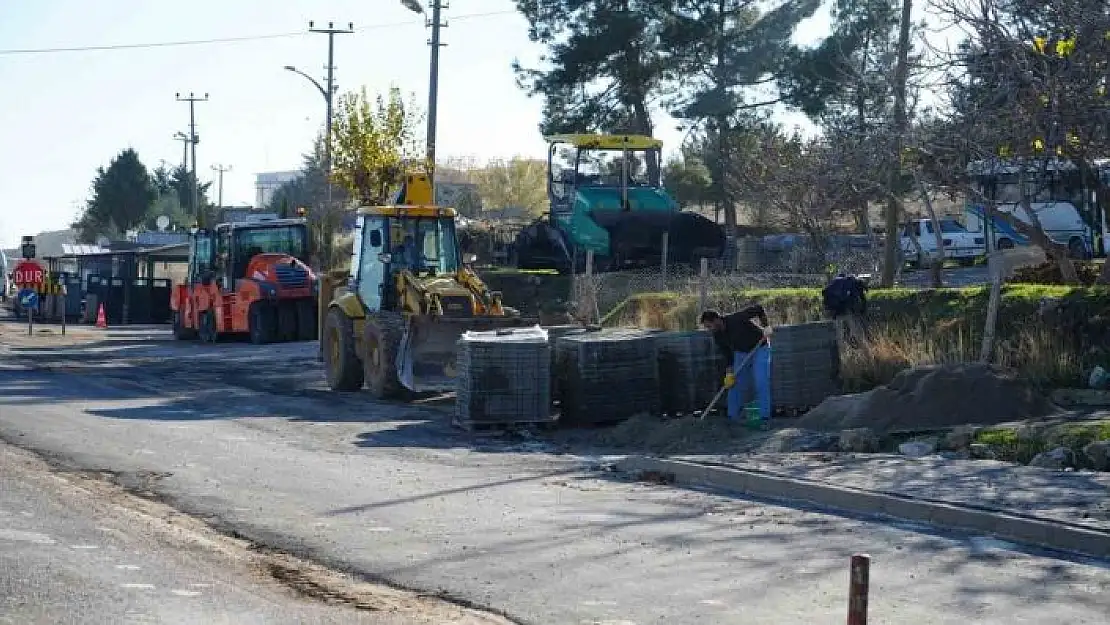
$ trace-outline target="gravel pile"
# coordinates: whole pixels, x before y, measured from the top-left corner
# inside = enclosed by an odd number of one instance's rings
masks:
[[[869,428],[877,433],[937,429],[967,424],[988,425],[1048,416],[1061,410],[1049,400],[1012,374],[992,366],[975,363],[964,363],[953,365],[939,365],[914,368],[901,372],[887,385],[864,393],[829,398],[799,419],[794,425],[803,429],[829,431]]]

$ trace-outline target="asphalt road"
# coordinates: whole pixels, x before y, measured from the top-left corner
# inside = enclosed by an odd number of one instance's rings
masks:
[[[452,610],[422,605],[388,590],[384,593],[394,609],[376,612],[304,598],[270,574],[264,557],[190,519],[184,519],[162,505],[140,500],[92,475],[55,473],[44,462],[19,449],[0,443],[0,623],[66,625],[142,623],[189,624],[351,623],[388,624],[471,622],[452,617]]]
[[[247,345],[190,346],[121,340],[104,346],[0,353],[0,425],[0,437],[83,468],[116,472],[119,480],[155,492],[175,507],[256,542],[407,587],[446,594],[503,611],[522,622],[547,624],[834,623],[844,621],[848,556],[862,550],[873,556],[871,613],[875,621],[908,625],[939,624],[1104,623],[1110,608],[1110,568],[1106,563],[1061,559],[980,538],[933,533],[917,528],[621,480],[597,469],[598,459],[569,453],[559,454],[536,442],[468,436],[449,429],[442,408],[378,403],[356,394],[338,397],[318,391],[311,345],[287,345],[268,351],[298,363],[268,364],[263,349]],[[57,363],[53,371],[35,371],[12,365],[30,358]],[[271,375],[284,381],[281,388],[264,391]]]

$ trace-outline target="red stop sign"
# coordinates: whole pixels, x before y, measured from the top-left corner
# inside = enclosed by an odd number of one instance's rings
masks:
[[[39,285],[45,282],[45,273],[41,265],[37,262],[33,260],[23,260],[16,265],[12,273],[13,282],[18,286],[23,287],[31,287]]]

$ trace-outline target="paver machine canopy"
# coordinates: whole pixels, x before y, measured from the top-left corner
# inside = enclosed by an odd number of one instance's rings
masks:
[[[678,262],[689,262],[698,257],[717,258],[724,249],[724,235],[721,227],[697,213],[684,212],[663,188],[661,177],[662,142],[651,137],[630,135],[571,134],[546,137],[548,144],[548,178],[549,214],[523,230],[516,240],[517,265],[524,269],[554,268],[564,271],[583,266],[586,252],[592,252],[598,270],[619,269],[627,266],[662,262],[663,232],[669,233],[668,259]]]
[[[318,280],[308,265],[309,241],[307,223],[302,219],[273,219],[254,222],[225,223],[210,229],[197,229],[191,236],[188,275],[186,282],[175,287],[171,303],[174,314],[174,333],[181,340],[198,335],[204,341],[214,341],[224,334],[248,334],[254,343],[266,343],[279,340],[311,340],[316,339]]]
[[[457,341],[463,332],[522,325],[525,321],[511,309],[502,306],[500,293],[490,291],[460,254],[455,229],[455,210],[433,204],[431,185],[425,175],[409,175],[392,205],[359,208],[353,242],[352,266],[346,283],[333,289],[326,282],[322,296],[329,304],[321,320],[322,354],[330,387],[334,390],[357,390],[365,384],[375,398],[398,398],[409,392],[447,391],[454,388]]]

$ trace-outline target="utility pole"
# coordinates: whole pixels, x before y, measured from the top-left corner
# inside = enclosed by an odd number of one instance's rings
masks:
[[[209,97],[206,92],[203,97],[196,97],[191,91],[187,97],[182,97],[180,93],[174,94],[178,102],[189,102],[190,120],[190,125],[189,139],[192,145],[192,182],[192,208],[194,216],[200,221],[200,215],[196,150],[196,146],[199,141],[199,138],[196,132],[195,115],[195,102],[207,102]]]
[[[441,41],[441,30],[449,25],[440,18],[442,10],[449,8],[449,4],[443,0],[431,0],[429,7],[431,14],[425,21],[426,28],[431,28],[431,36],[428,42],[431,48],[429,75],[429,87],[427,113],[426,148],[426,156],[429,168],[429,176],[432,182],[434,191],[435,151],[436,141],[438,93],[439,60],[440,48],[447,45]],[[417,0],[401,0],[401,4],[406,8],[418,14],[424,14],[424,11]]]
[[[212,170],[218,172],[218,208],[223,209],[223,204],[222,200],[223,196],[223,181],[224,173],[228,172],[232,170],[232,166],[224,166],[220,164],[215,164],[211,166]]]
[[[330,21],[326,28],[316,28],[313,21],[309,21],[309,31],[315,33],[322,33],[328,35],[328,62],[325,68],[327,72],[325,97],[326,103],[325,146],[325,171],[327,175],[327,202],[330,208],[332,197],[332,185],[331,181],[332,163],[333,100],[337,87],[334,82],[334,39],[336,34],[350,34],[354,32],[353,23],[348,23],[347,28],[338,28]]]

